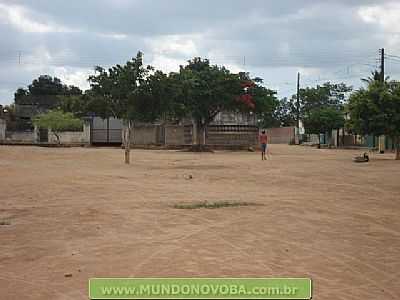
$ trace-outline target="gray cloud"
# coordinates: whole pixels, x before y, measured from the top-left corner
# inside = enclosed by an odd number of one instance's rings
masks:
[[[140,50],[144,51],[146,61],[166,71],[170,71],[186,60],[198,55],[211,58],[213,62],[227,65],[234,70],[246,70],[265,78],[267,84],[281,91],[281,96],[291,93],[296,72],[301,71],[304,75],[305,84],[315,84],[325,79],[345,81],[356,85],[360,76],[367,76],[372,69],[380,47],[391,47],[387,50],[394,54],[400,54],[400,37],[382,25],[380,11],[375,9],[389,4],[400,12],[400,6],[393,1],[375,0],[328,0],[270,1],[258,0],[249,2],[225,0],[213,1],[162,0],[144,1],[135,0],[65,1],[32,0],[0,1],[0,32],[1,36],[0,65],[0,103],[9,103],[16,88],[27,84],[35,77],[46,72],[52,75],[57,75],[71,83],[84,84],[86,74],[96,65],[108,65],[124,62]],[[393,61],[388,68],[393,78],[400,75],[400,64]],[[373,10],[367,15],[363,15],[365,6]]]

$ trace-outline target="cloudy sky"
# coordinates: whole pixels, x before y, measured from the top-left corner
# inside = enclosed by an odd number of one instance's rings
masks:
[[[166,72],[177,70],[180,64],[195,56],[207,57],[214,63],[227,66],[233,71],[246,71],[265,79],[265,85],[278,91],[279,97],[288,96],[295,92],[296,72],[302,72],[302,86],[316,85],[326,81],[343,82],[359,87],[360,77],[366,77],[376,67],[380,48],[385,47],[388,57],[386,67],[388,75],[395,79],[400,78],[400,2],[380,0],[255,0],[251,1],[221,0],[68,0],[43,0],[9,1],[0,0],[0,104],[13,103],[13,93],[19,87],[26,87],[33,79],[42,74],[47,74],[61,78],[65,83],[77,85],[84,89],[88,87],[87,78],[95,65],[109,66],[116,63],[123,63],[140,50],[144,52],[145,63],[150,64]]]

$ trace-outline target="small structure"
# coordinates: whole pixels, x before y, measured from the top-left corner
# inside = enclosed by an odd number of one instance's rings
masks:
[[[57,140],[50,129],[46,130],[39,129],[35,127],[31,130],[16,130],[12,128],[7,128],[6,120],[0,119],[0,144],[34,145],[46,145],[57,144]],[[74,146],[79,146],[90,145],[90,122],[84,120],[83,127],[81,131],[67,131],[59,133],[61,144],[65,145]]]

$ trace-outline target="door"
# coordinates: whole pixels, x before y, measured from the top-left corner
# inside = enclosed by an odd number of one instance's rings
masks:
[[[48,129],[39,129],[39,142],[44,143],[48,142]]]

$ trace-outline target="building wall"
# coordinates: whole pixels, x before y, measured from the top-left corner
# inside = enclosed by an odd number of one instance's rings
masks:
[[[165,144],[168,145],[184,145],[185,143],[185,137],[184,126],[178,125],[166,125],[165,128]]]
[[[85,122],[82,131],[73,132],[71,131],[63,132],[59,133],[61,145],[62,144],[72,145],[77,144],[82,145],[86,144],[90,144],[90,124],[87,122]],[[51,143],[57,143],[57,139],[55,135],[53,134],[51,130],[49,130],[48,133],[48,142]]]
[[[0,141],[7,143],[13,143],[34,144],[39,143],[39,131],[36,127],[33,131],[5,131],[4,121],[0,120]],[[72,145],[75,144],[90,144],[90,122],[85,122],[83,126],[83,130],[78,132],[60,132],[60,139],[62,144]],[[52,130],[48,130],[48,141],[45,143],[57,143],[57,139],[51,131]]]
[[[226,145],[249,146],[255,146],[258,142],[258,128],[254,126],[238,125],[221,125],[217,126],[209,126],[207,130],[206,141],[207,145]]]
[[[255,126],[257,123],[257,119],[255,114],[248,113],[242,112],[231,112],[225,111],[217,114],[212,123],[212,124],[219,125],[250,125]]]
[[[267,136],[268,134],[269,143],[274,144],[293,144],[295,141],[295,127],[281,127],[277,128],[270,128],[266,130]]]
[[[36,132],[34,131],[6,131],[6,136],[5,141],[20,143],[35,143],[37,138],[36,136]]]
[[[136,145],[154,145],[158,143],[158,139],[159,127],[158,125],[139,125],[134,127],[133,132],[133,144]]]

